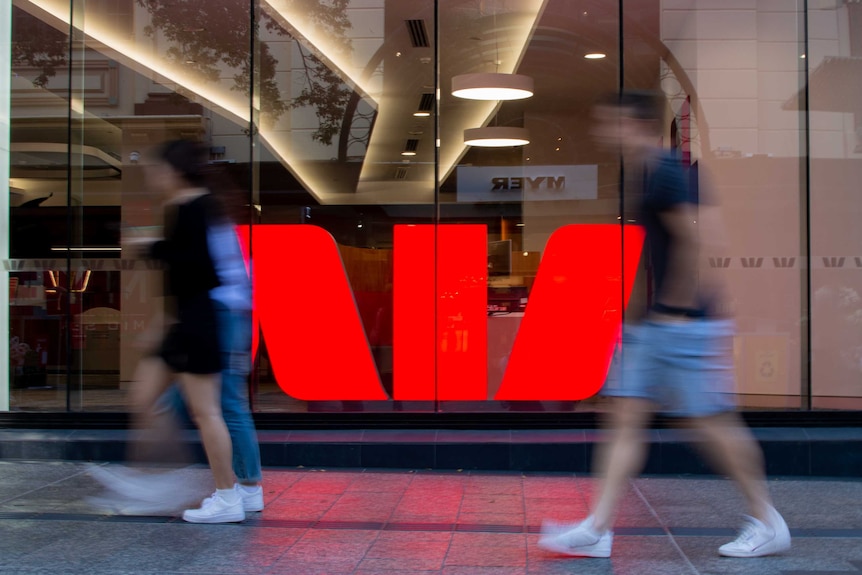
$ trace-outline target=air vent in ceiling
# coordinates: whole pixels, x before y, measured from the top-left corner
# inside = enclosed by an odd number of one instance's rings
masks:
[[[408,168],[406,167],[398,167],[395,172],[395,179],[398,180],[402,180],[406,179],[408,172]]]
[[[414,152],[417,150],[419,141],[418,139],[407,139],[404,150],[406,152]]]
[[[434,93],[426,93],[421,95],[419,106],[417,110],[419,112],[425,112],[429,113],[433,110],[434,102]]]
[[[406,22],[412,45],[415,47],[430,47],[425,21],[420,19],[414,19],[410,20],[406,20]]]

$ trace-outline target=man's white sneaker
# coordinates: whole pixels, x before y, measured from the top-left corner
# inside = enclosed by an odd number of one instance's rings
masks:
[[[237,489],[242,498],[244,510],[247,512],[258,512],[264,510],[264,499],[262,486],[258,485],[252,488],[241,485]]]
[[[538,543],[539,547],[554,552],[572,556],[603,558],[610,557],[612,548],[613,535],[611,531],[599,532],[593,529],[591,517],[577,524],[564,524],[547,521],[542,524],[542,534]]]
[[[187,510],[183,514],[183,519],[188,522],[195,523],[219,523],[240,522],[245,520],[245,513],[241,496],[237,491],[235,501],[231,502],[226,501],[217,491],[216,493],[204,500],[200,508]]]
[[[745,522],[737,539],[720,547],[719,552],[721,556],[744,558],[758,557],[780,553],[791,548],[791,539],[788,527],[782,517],[774,508],[770,508],[768,524],[750,516],[745,516]]]

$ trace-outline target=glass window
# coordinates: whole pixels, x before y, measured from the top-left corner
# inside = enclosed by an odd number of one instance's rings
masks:
[[[574,400],[593,394],[599,372],[608,370],[609,352],[593,353],[592,341],[600,337],[588,317],[591,306],[606,306],[611,313],[622,310],[619,287],[601,286],[608,290],[608,301],[588,301],[579,286],[603,280],[593,272],[621,275],[619,246],[573,244],[571,232],[597,233],[619,238],[619,162],[617,156],[597,149],[590,136],[591,104],[603,94],[617,90],[620,69],[619,12],[616,3],[587,2],[575,10],[569,1],[486,2],[482,3],[440,2],[440,180],[440,248],[437,275],[466,283],[471,276],[463,268],[472,264],[482,286],[446,286],[450,291],[485,290],[481,295],[467,296],[438,311],[438,393],[445,411],[567,411],[584,407]],[[459,89],[477,86],[494,89],[527,87],[531,95],[510,100],[503,91],[474,99],[460,96]],[[598,250],[608,257],[608,269],[599,271],[584,254]],[[446,240],[461,226],[476,228],[475,237]],[[451,244],[470,240],[469,254]],[[523,138],[505,145],[498,138]],[[441,307],[446,303],[445,292],[440,294]],[[475,250],[478,262],[467,259]],[[561,289],[554,289],[552,275]]]
[[[862,156],[861,12],[857,2],[802,3],[696,0],[475,0],[328,0],[295,2],[248,0],[16,0],[0,29],[0,54],[12,80],[0,95],[0,179],[9,179],[0,252],[8,293],[8,383],[0,385],[0,409],[48,411],[121,411],[161,305],[162,270],[137,256],[133,240],[161,232],[161,201],[146,184],[145,169],[159,145],[176,137],[198,141],[206,147],[214,186],[230,201],[255,287],[255,356],[249,384],[254,409],[261,412],[422,411],[577,411],[601,409],[603,400],[595,394],[607,375],[621,320],[636,318],[653,297],[633,215],[639,181],[615,152],[599,148],[591,133],[593,103],[602,95],[624,89],[658,89],[667,101],[662,143],[691,168],[700,197],[721,205],[728,235],[725,250],[705,262],[725,278],[738,328],[734,346],[739,404],[750,409],[862,408],[857,376],[862,368],[859,268],[856,191]],[[493,91],[513,88],[516,98]]]
[[[806,140],[804,117],[798,110],[786,110],[783,103],[804,86],[804,14],[792,3],[739,2],[732,9],[724,3],[684,1],[665,5],[661,15],[661,40],[670,52],[661,67],[662,86],[676,117],[673,138],[698,169],[702,197],[712,195],[721,207],[727,235],[727,252],[708,263],[722,271],[728,285],[730,309],[737,323],[735,350],[739,404],[745,408],[799,408],[803,384],[806,380],[805,359],[807,355],[804,323],[806,294],[805,248]]]
[[[859,87],[862,76],[862,4],[851,2],[829,5],[812,5],[808,12],[809,38],[806,59],[809,83],[807,96],[810,132],[810,161],[811,339],[811,404],[815,409],[862,409],[862,332],[859,328],[862,317],[862,281],[859,276],[862,260],[859,248],[862,243],[858,223],[862,206],[859,200],[859,183],[862,176],[862,92]],[[787,106],[797,110],[806,102],[801,92],[798,97],[788,99]]]

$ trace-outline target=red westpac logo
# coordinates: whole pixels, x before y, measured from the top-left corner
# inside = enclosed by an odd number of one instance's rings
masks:
[[[484,225],[395,225],[393,265],[393,398],[397,400],[579,400],[595,395],[603,384],[617,342],[623,310],[631,294],[644,239],[642,228],[609,224],[569,225],[555,230],[548,242],[498,391],[490,399],[487,381],[487,233]],[[255,354],[258,346],[258,324],[266,342],[270,363],[279,386],[287,394],[303,400],[384,400],[390,398],[383,388],[337,245],[331,235],[321,227],[305,225],[257,225],[252,227]],[[244,249],[249,245],[248,228],[240,231]]]

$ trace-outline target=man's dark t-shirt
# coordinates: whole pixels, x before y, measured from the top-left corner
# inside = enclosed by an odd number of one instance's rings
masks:
[[[697,204],[699,200],[696,188],[690,184],[690,170],[682,164],[678,158],[668,153],[663,153],[649,161],[644,169],[643,183],[644,189],[639,211],[639,219],[646,232],[646,239],[651,264],[655,301],[660,301],[666,279],[669,260],[675,239],[661,218],[661,214],[671,211],[684,204]],[[674,310],[682,315],[701,317],[708,315],[710,304],[701,293],[699,304],[694,309]],[[697,281],[694,277],[689,281]]]

